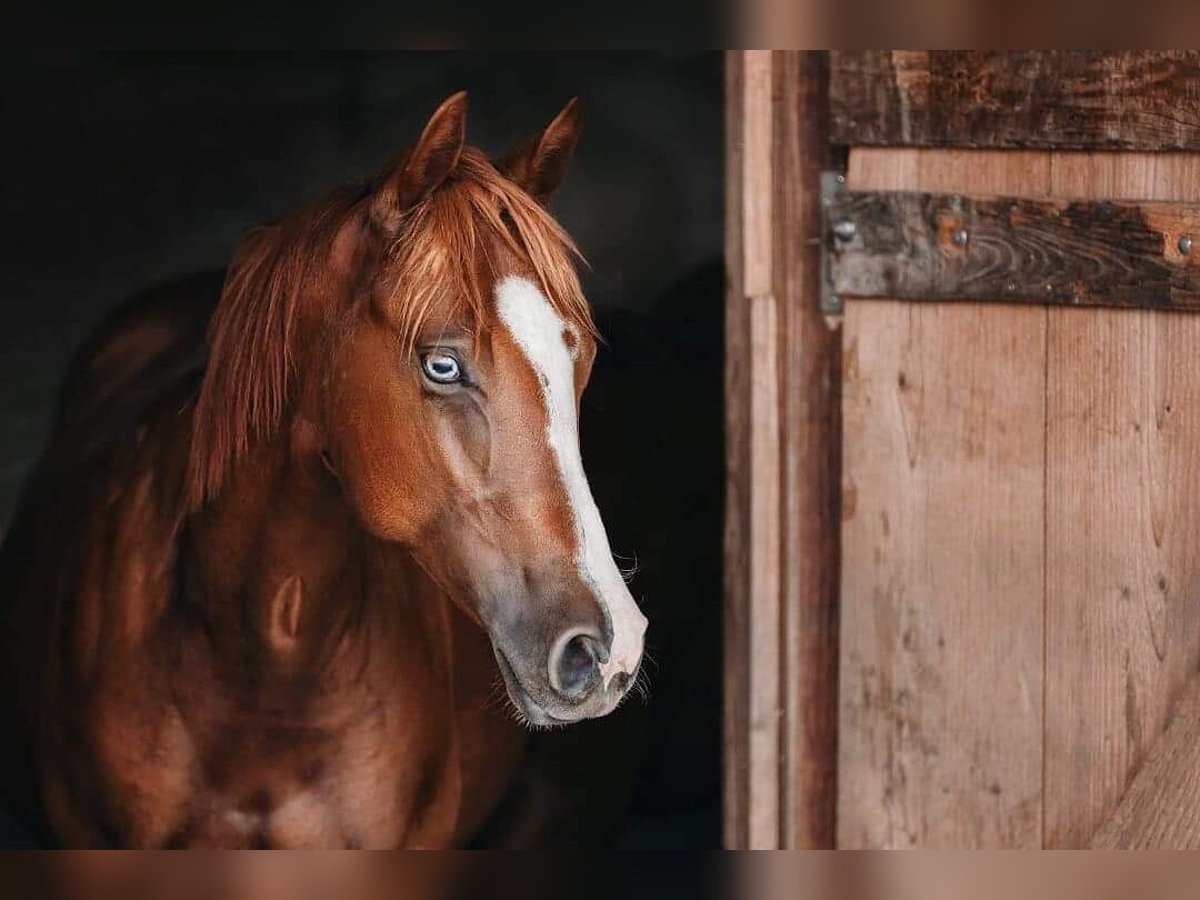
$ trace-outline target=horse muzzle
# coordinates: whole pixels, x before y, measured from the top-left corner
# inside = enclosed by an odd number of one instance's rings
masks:
[[[560,635],[551,645],[540,673],[533,666],[515,663],[496,645],[496,656],[511,700],[524,718],[536,727],[555,727],[604,716],[615,710],[636,682],[641,661],[613,663],[610,642],[597,629],[574,628]]]

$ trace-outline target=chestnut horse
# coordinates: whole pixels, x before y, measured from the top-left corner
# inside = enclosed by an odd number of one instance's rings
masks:
[[[497,805],[521,757],[526,726],[553,727],[608,714],[622,701],[638,674],[646,624],[615,563],[582,467],[576,425],[596,346],[593,323],[574,268],[574,245],[543,205],[565,172],[579,129],[574,100],[541,133],[495,164],[464,141],[466,97],[458,93],[436,110],[414,147],[367,186],[339,190],[312,209],[250,233],[237,250],[209,325],[207,362],[198,378],[173,376],[203,304],[190,296],[160,297],[131,311],[95,340],[76,365],[49,451],[6,546],[3,568],[13,591],[5,621],[7,703],[9,754],[28,763],[38,778],[7,765],[7,797],[64,845],[104,847],[441,847],[464,843]]]

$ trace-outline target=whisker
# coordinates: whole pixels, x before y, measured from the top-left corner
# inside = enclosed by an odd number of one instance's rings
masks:
[[[640,566],[636,554],[631,557],[624,556],[613,551],[612,556],[617,563],[617,567],[623,579],[626,583],[630,583],[640,570]],[[620,564],[624,561],[630,561],[625,565]]]
[[[648,705],[650,700],[651,677],[644,666],[639,668],[638,673],[630,690],[631,693],[636,692],[644,705]]]
[[[647,663],[649,663],[657,673],[661,668],[651,649],[650,644],[643,647],[643,659],[641,669],[643,672]]]
[[[507,693],[507,689],[502,676],[498,672],[493,680],[490,691],[480,707],[481,710],[500,710],[505,707],[511,706]]]

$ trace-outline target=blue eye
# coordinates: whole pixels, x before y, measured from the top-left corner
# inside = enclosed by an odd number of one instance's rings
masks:
[[[422,356],[422,366],[425,376],[437,384],[453,384],[462,380],[462,374],[460,364],[454,356],[439,352],[432,352]]]

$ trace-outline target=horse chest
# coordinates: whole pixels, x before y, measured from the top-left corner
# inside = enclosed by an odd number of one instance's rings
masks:
[[[224,749],[210,749],[207,780],[199,788],[194,809],[201,811],[193,827],[203,835],[198,842],[221,846],[241,846],[283,848],[353,847],[390,847],[406,844],[419,811],[410,798],[415,792],[410,785],[415,760],[389,751],[380,729],[356,724],[334,734],[293,734],[284,740],[295,744],[291,751],[280,748],[278,740],[244,735]],[[436,782],[431,792],[435,796],[444,793],[444,785]]]
[[[296,766],[274,771],[259,763],[251,764],[233,784],[202,789],[198,809],[205,810],[190,827],[197,837],[187,843],[193,846],[246,847],[289,849],[318,848],[387,848],[417,844],[442,845],[450,839],[455,810],[447,801],[445,783],[434,784],[427,801],[443,810],[444,833],[428,833],[428,810],[419,810],[407,799],[413,792],[407,788],[404,771],[384,760],[364,758],[351,752],[333,752],[325,759],[322,774],[314,779]]]
[[[162,602],[163,617],[141,633],[146,639],[109,649],[89,672],[71,672],[62,684],[64,735],[72,722],[86,722],[78,740],[56,743],[48,803],[52,827],[71,846],[183,847],[244,848],[445,847],[473,833],[507,787],[523,741],[522,733],[489,700],[496,674],[490,646],[482,632],[456,617],[434,616],[451,630],[421,629],[433,635],[424,646],[395,645],[395,636],[416,629],[374,627],[348,632],[330,655],[310,659],[304,649],[263,641],[261,648],[245,653],[246,635],[214,635]]]
[[[334,704],[336,714],[306,718],[300,714],[266,721],[233,719],[212,730],[202,755],[202,778],[190,806],[195,820],[188,829],[197,835],[194,845],[287,848],[445,846],[453,840],[460,804],[460,761],[453,745],[454,731],[417,711],[350,694]]]
[[[239,691],[230,691],[201,657],[184,651],[177,679],[148,665],[111,667],[104,675],[85,719],[90,723],[84,741],[62,760],[58,770],[75,773],[57,789],[52,785],[51,813],[57,830],[69,844],[150,847],[275,848],[443,846],[452,843],[461,814],[461,764],[456,723],[434,715],[426,705],[409,703],[382,685],[320,685],[328,692],[314,699],[301,690],[290,696],[257,696],[252,701]]]

